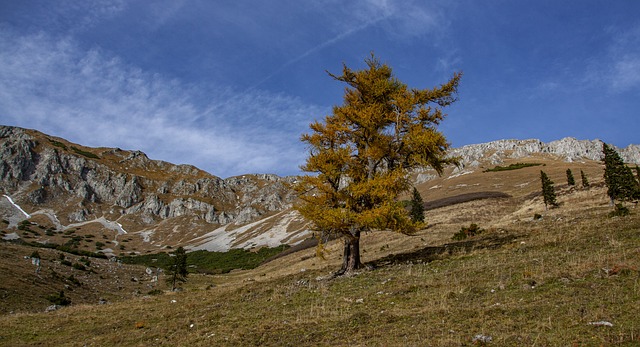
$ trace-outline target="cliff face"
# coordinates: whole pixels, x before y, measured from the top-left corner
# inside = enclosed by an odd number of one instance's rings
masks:
[[[602,157],[602,148],[603,142],[599,140],[578,140],[574,138],[568,137],[563,139],[546,143],[536,139],[522,140],[500,140],[481,144],[469,145],[458,148],[451,151],[450,155],[460,157],[462,166],[478,166],[481,159],[486,158],[493,164],[500,164],[507,158],[517,159],[528,157],[535,154],[543,154],[554,156],[558,159],[570,162],[582,160],[592,160],[599,161]],[[623,149],[615,148],[626,163],[640,163],[640,146],[636,145],[630,145]]]
[[[47,213],[51,220],[57,219],[63,226],[95,220],[102,217],[112,221],[121,221],[125,230],[155,230],[165,222],[179,218],[191,221],[191,231],[199,235],[223,225],[232,224],[245,224],[289,208],[295,198],[290,187],[295,178],[272,175],[248,175],[223,179],[209,174],[192,166],[172,164],[160,161],[150,160],[143,152],[104,148],[87,148],[31,130],[2,126],[0,130],[0,189],[26,211]],[[21,219],[16,218],[13,225]]]

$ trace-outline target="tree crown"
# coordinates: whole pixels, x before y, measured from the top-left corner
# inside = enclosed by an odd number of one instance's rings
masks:
[[[316,175],[303,177],[298,187],[302,203],[296,208],[320,230],[350,235],[354,230],[389,229],[410,233],[415,227],[402,205],[396,198],[398,194],[411,188],[407,179],[407,170],[421,166],[430,166],[441,174],[446,164],[455,163],[457,159],[445,157],[449,144],[436,127],[445,117],[442,108],[456,101],[456,95],[461,73],[456,73],[448,83],[432,89],[411,89],[394,77],[391,68],[371,55],[364,70],[354,71],[344,65],[341,75],[328,74],[333,78],[347,85],[342,106],[334,106],[332,114],[310,125],[311,133],[305,134],[300,139],[309,146],[309,157],[301,169]]]

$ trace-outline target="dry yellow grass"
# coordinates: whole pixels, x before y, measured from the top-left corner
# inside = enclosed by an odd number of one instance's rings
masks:
[[[637,346],[640,342],[640,325],[636,317],[640,304],[640,215],[633,207],[631,217],[611,218],[604,187],[596,187],[587,191],[562,188],[558,195],[562,207],[547,211],[539,198],[526,199],[522,196],[505,199],[475,201],[430,211],[427,215],[430,226],[412,237],[380,231],[363,236],[363,261],[380,265],[375,270],[365,271],[353,277],[331,279],[328,275],[339,267],[341,252],[340,241],[329,243],[326,261],[312,256],[316,250],[310,249],[281,258],[250,271],[235,271],[226,275],[190,277],[184,292],[137,298],[108,305],[74,306],[49,313],[7,315],[0,317],[0,345],[105,346],[177,345],[356,346],[471,346],[476,335],[491,337],[491,346]],[[467,249],[456,248],[450,238],[460,227],[475,222],[488,231],[466,242]],[[533,220],[534,213],[541,213],[543,219]]]

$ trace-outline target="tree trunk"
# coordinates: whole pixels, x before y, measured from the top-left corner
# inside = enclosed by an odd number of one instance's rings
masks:
[[[363,267],[360,258],[360,251],[359,247],[360,235],[360,231],[358,230],[353,232],[345,237],[344,242],[343,263],[341,269],[335,273],[336,276],[340,276],[346,274],[352,273],[354,271]]]

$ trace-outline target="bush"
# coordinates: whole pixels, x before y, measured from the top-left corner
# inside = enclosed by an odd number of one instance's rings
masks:
[[[70,148],[76,153],[80,155],[82,155],[88,158],[97,159],[100,157],[93,153],[79,149],[73,146]]]
[[[533,218],[535,219],[533,220],[537,220],[542,219],[543,216],[541,214],[537,213],[535,213]]]
[[[77,286],[81,286],[83,284],[73,275],[71,275],[67,277],[67,281],[68,280],[72,283]]]
[[[28,227],[32,225],[32,223],[27,220],[23,220],[23,221],[19,223],[17,229],[19,230],[26,231],[30,231],[32,230]]]
[[[619,203],[615,205],[615,210],[609,213],[609,217],[621,217],[629,215],[630,213],[629,209],[621,203]]]
[[[159,295],[163,294],[163,291],[159,289],[154,289],[150,291],[146,294],[151,295]]]
[[[49,295],[46,297],[51,303],[56,305],[65,306],[71,304],[71,301],[64,295],[64,291],[61,291],[57,294],[53,294]]]
[[[82,264],[78,263],[75,263],[71,266],[75,269],[83,271],[86,271],[86,267]]]
[[[467,237],[471,237],[479,234],[485,231],[483,230],[485,229],[480,228],[477,224],[473,223],[468,227],[463,227],[451,238],[454,240],[463,240],[467,238]]]

